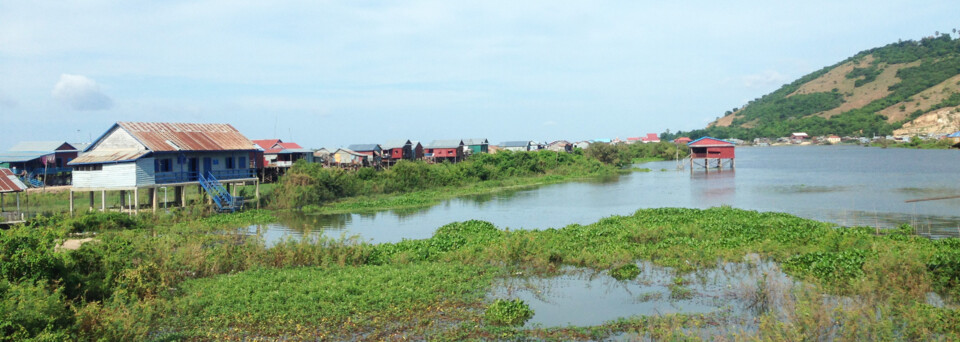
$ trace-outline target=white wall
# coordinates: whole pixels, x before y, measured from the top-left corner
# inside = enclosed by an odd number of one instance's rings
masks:
[[[126,163],[104,164],[102,170],[92,171],[79,171],[75,169],[72,173],[72,186],[75,188],[131,188],[136,186],[137,179],[136,176],[137,164],[133,162]]]

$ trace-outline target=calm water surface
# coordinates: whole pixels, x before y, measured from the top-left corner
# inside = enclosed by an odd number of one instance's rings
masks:
[[[885,149],[847,146],[737,148],[736,170],[710,171],[676,171],[676,161],[641,164],[654,172],[627,174],[614,181],[567,183],[484,196],[475,196],[453,199],[432,207],[417,210],[389,211],[367,214],[311,215],[291,215],[274,224],[249,226],[249,233],[261,233],[269,243],[288,237],[323,234],[332,237],[359,235],[361,239],[373,242],[395,242],[404,239],[429,238],[438,227],[451,222],[475,219],[488,221],[503,229],[529,229],[556,228],[575,223],[588,224],[610,215],[628,215],[641,208],[672,207],[706,208],[724,205],[751,210],[784,212],[807,218],[833,222],[844,226],[863,225],[887,228],[906,223],[937,236],[960,234],[959,199],[909,203],[904,200],[960,194],[956,178],[960,169],[960,150],[934,150]]]

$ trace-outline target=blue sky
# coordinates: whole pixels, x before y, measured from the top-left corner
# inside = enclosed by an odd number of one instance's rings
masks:
[[[231,0],[139,2],[123,1],[0,1],[0,151],[22,140],[89,141],[118,121],[230,122],[250,139],[279,138],[313,148],[342,146],[403,138],[423,140],[486,137],[493,143],[510,140],[575,140],[637,136],[653,131],[699,129],[716,117],[801,76],[866,49],[960,28],[960,11],[952,1],[806,1],[781,4],[769,1],[420,1],[264,2]]]

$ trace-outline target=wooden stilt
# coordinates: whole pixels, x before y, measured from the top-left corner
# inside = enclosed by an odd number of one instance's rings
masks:
[[[156,187],[154,187],[150,189],[151,196],[152,210],[153,213],[156,213],[158,208],[158,199],[157,192],[158,192]]]
[[[259,181],[255,181],[255,191],[256,205],[257,209],[261,208],[260,207],[260,183]]]
[[[90,191],[89,194],[89,206],[88,211],[90,211],[94,210],[95,206],[95,193],[92,191]]]
[[[74,191],[71,189],[69,192],[69,211],[71,216],[73,216],[74,212]]]
[[[134,208],[134,213],[139,213],[139,197],[138,188],[135,188],[134,191],[134,204],[133,202]]]
[[[121,211],[125,209],[129,209],[127,208],[126,191],[124,190],[120,190],[120,203]]]
[[[105,208],[106,200],[106,192],[105,190],[101,190],[101,212],[105,212],[106,206]]]
[[[179,204],[181,208],[186,206],[185,198],[183,193],[184,187],[182,186],[177,186],[174,188],[175,192],[175,202]]]

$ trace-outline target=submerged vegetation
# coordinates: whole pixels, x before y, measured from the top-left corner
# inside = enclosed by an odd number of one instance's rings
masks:
[[[931,240],[914,235],[909,225],[878,235],[876,229],[861,227],[842,228],[785,214],[715,208],[706,210],[666,208],[641,210],[630,216],[613,216],[589,225],[573,225],[555,229],[506,231],[480,220],[452,223],[439,228],[431,238],[373,245],[352,239],[292,239],[269,247],[259,237],[237,234],[231,227],[274,219],[268,211],[251,211],[191,221],[169,216],[129,216],[92,213],[73,218],[58,216],[11,228],[0,235],[0,340],[104,340],[379,339],[603,339],[615,336],[662,339],[734,336],[772,340],[832,339],[837,340],[950,339],[960,335],[960,317],[955,304],[960,295],[960,239]],[[776,281],[760,278],[739,292],[757,313],[757,319],[730,325],[736,318],[723,313],[632,316],[590,327],[545,327],[520,325],[535,313],[519,300],[494,301],[487,296],[495,279],[518,274],[553,274],[568,266],[605,270],[624,281],[636,281],[638,259],[673,268],[669,296],[675,300],[697,296],[686,273],[713,268],[723,261],[740,261],[753,255],[780,264],[798,283],[780,290]],[[54,251],[77,227],[98,232],[96,239],[74,251]],[[930,302],[931,293],[937,293],[946,303]]]

